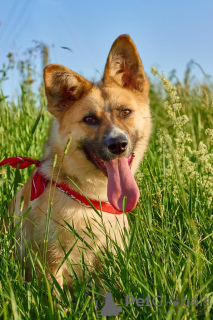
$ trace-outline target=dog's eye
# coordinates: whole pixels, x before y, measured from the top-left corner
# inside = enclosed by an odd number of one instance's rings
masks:
[[[127,109],[124,109],[126,110],[122,110],[120,113],[121,118],[122,117],[126,117],[130,115],[131,114],[131,110]]]
[[[90,116],[86,116],[88,117],[85,117],[83,121],[87,124],[93,125],[97,124],[98,121],[97,118]]]

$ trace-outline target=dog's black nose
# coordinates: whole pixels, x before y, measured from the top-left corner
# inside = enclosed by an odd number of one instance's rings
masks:
[[[123,153],[127,148],[128,144],[128,141],[125,135],[120,135],[116,137],[108,137],[106,140],[106,144],[108,148],[108,149],[111,153],[119,155]]]

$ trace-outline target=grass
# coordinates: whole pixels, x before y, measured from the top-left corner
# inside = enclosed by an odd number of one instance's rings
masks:
[[[41,263],[41,283],[33,269],[32,283],[24,282],[24,269],[17,257],[14,235],[14,230],[1,233],[0,258],[0,319],[96,319],[104,305],[101,292],[111,291],[115,302],[122,307],[122,312],[116,317],[107,317],[113,319],[213,319],[213,219],[213,167],[212,163],[213,137],[212,125],[213,121],[213,92],[211,84],[206,81],[200,84],[193,81],[188,70],[183,85],[178,80],[174,88],[164,76],[153,70],[154,74],[160,79],[161,84],[155,80],[151,86],[150,97],[153,120],[153,131],[148,151],[137,174],[137,179],[141,194],[139,204],[133,212],[128,214],[131,227],[129,241],[124,252],[115,244],[117,254],[112,254],[109,248],[98,255],[102,263],[103,271],[96,274],[96,278],[85,278],[87,266],[82,262],[83,279],[78,279],[70,263],[70,273],[74,280],[73,294],[71,294],[65,285],[62,291],[53,276],[50,283],[45,276],[45,266]],[[47,137],[51,117],[45,108],[46,103],[42,86],[37,95],[32,91],[31,85],[23,81],[19,98],[17,104],[7,102],[2,91],[0,95],[0,159],[16,155],[29,156],[36,159],[42,155],[43,143]],[[5,166],[0,169],[0,200],[1,220],[6,215],[9,203],[15,193],[26,181],[32,169],[18,170]],[[161,296],[164,302],[158,308],[152,301],[148,307],[146,301],[142,307],[137,299],[149,297],[151,299],[156,296]],[[126,305],[126,296],[133,296],[136,302]],[[189,306],[180,306],[184,297],[190,300]],[[179,300],[179,304],[174,307],[168,297]],[[57,297],[52,294],[52,283],[58,292]],[[155,304],[160,304],[160,299],[155,298]],[[29,249],[28,254],[31,259],[32,255]],[[72,226],[67,226],[74,233]],[[65,251],[65,259],[69,259]],[[182,303],[188,304],[185,299]]]

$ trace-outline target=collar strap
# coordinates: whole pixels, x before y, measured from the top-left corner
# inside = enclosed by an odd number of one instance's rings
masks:
[[[58,190],[62,191],[72,199],[77,202],[86,207],[93,208],[89,202],[90,201],[97,210],[101,210],[104,212],[115,214],[122,214],[123,212],[116,210],[110,203],[104,202],[100,202],[96,200],[90,199],[88,201],[86,197],[75,191],[71,189],[64,183],[56,183],[52,180],[52,184],[54,184]],[[36,171],[32,179],[31,190],[31,201],[32,201],[39,197],[43,192],[47,186],[50,181],[44,177],[39,171]],[[23,169],[35,164],[37,168],[41,166],[41,162],[38,160],[34,160],[30,158],[26,157],[11,157],[4,160],[0,162],[0,167],[8,163],[11,167],[17,168],[19,164],[19,169]]]

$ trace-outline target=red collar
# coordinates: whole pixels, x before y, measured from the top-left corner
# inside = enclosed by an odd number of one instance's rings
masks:
[[[104,212],[115,214],[122,214],[123,212],[116,210],[110,203],[104,202],[100,202],[96,200],[89,199],[88,201],[86,197],[75,191],[71,189],[64,183],[55,183],[53,180],[52,183],[56,185],[56,188],[68,195],[72,199],[76,201],[85,207],[92,208],[91,204],[88,202],[90,201],[97,210],[101,210]],[[43,192],[47,186],[50,181],[44,177],[39,171],[36,171],[33,177],[31,187],[31,201],[32,201],[39,197]],[[34,160],[30,158],[26,157],[11,157],[4,160],[0,162],[0,167],[6,164],[8,164],[16,169],[19,164],[19,168],[22,169],[26,168],[34,164],[39,168],[41,164],[39,160]]]

